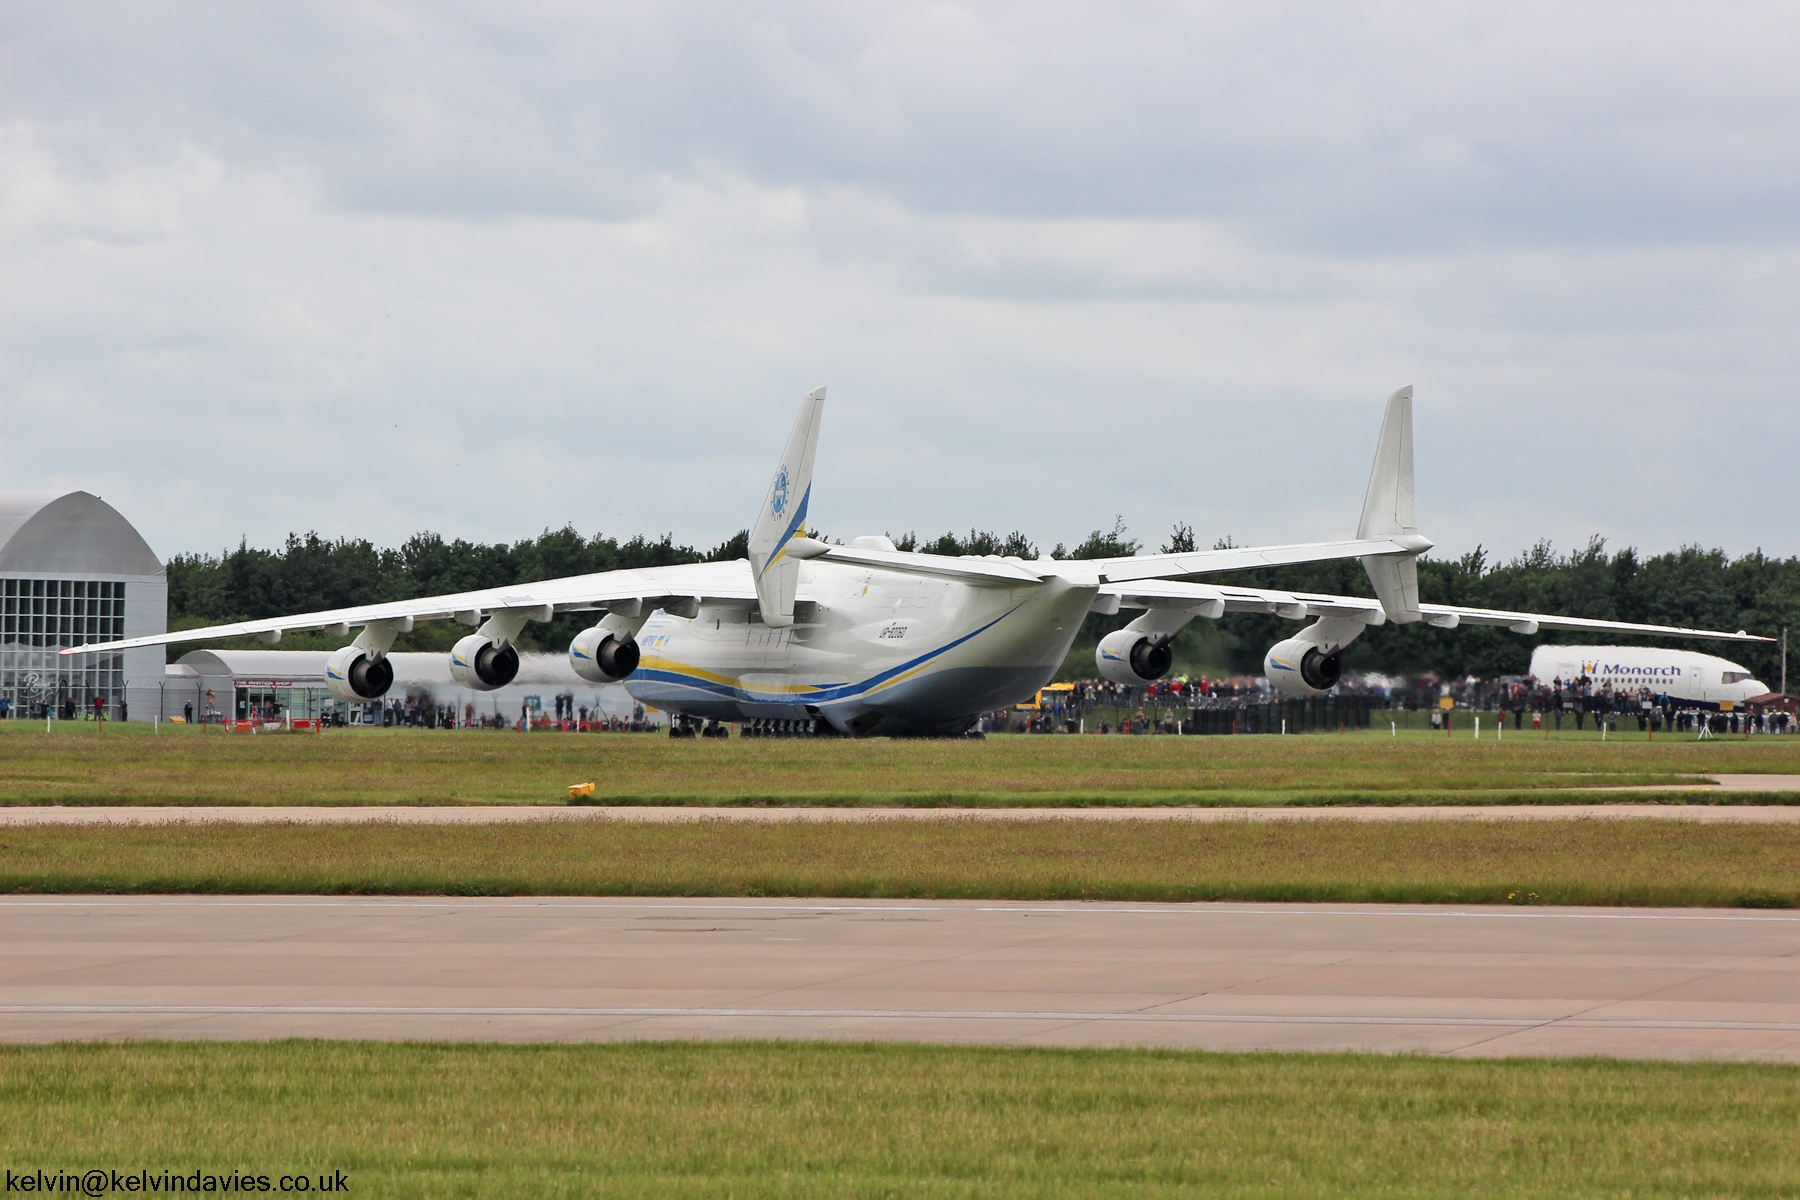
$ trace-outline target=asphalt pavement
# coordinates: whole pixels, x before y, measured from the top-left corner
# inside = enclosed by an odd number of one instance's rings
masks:
[[[777,1037],[1064,1046],[1144,1046],[1303,1050],[1345,1049],[1485,1056],[1553,1054],[1800,1061],[1800,915],[1746,911],[1493,907],[624,899],[455,899],[17,896],[0,899],[0,1040],[302,1037],[532,1041]]]

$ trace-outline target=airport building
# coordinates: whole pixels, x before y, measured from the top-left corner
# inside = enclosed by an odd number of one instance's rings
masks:
[[[383,723],[383,703],[350,706],[334,699],[324,687],[325,652],[258,650],[195,650],[169,665],[167,647],[63,657],[61,649],[166,632],[169,589],[164,566],[132,524],[101,498],[77,490],[69,493],[0,492],[0,702],[10,719],[91,718],[97,697],[107,719],[148,721],[173,718],[244,720],[275,712],[291,718],[317,718],[329,713],[351,723]],[[386,701],[418,700],[455,705],[459,713],[516,718],[522,710],[549,710],[558,695],[605,716],[631,717],[635,704],[620,685],[596,686],[577,677],[563,655],[527,655],[517,680],[496,692],[476,693],[451,681],[446,654],[395,653],[396,681]]]
[[[192,650],[169,666],[161,686],[160,707],[164,719],[243,721],[316,719],[329,714],[348,724],[380,725],[389,720],[383,706],[416,698],[430,704],[454,704],[460,717],[501,717],[509,724],[527,710],[533,716],[554,710],[554,696],[565,695],[594,715],[627,719],[642,712],[621,684],[596,685],[575,675],[565,655],[525,653],[515,681],[495,691],[476,692],[452,681],[446,653],[398,652],[389,655],[396,677],[384,701],[349,706],[331,696],[324,683],[327,651],[237,650]]]
[[[131,524],[101,498],[77,490],[66,494],[0,491],[0,695],[11,717],[92,714],[97,697],[108,719],[152,718],[164,674],[165,651],[160,647],[63,658],[57,651],[73,646],[165,632],[168,588],[162,563]]]

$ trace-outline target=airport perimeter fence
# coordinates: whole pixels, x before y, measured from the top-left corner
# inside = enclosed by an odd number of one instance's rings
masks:
[[[1211,700],[1198,707],[1149,701],[1140,706],[1107,704],[1105,700],[1072,706],[1054,717],[999,713],[982,725],[983,730],[1042,733],[1067,732],[1188,735],[1201,736],[1319,732],[1371,728],[1373,712],[1386,708],[1389,702],[1381,697],[1353,695],[1325,695],[1272,701],[1246,698]]]
[[[1372,713],[1380,702],[1372,697],[1350,696],[1319,696],[1262,703],[1192,709],[1183,723],[1183,734],[1215,735],[1241,733],[1306,733],[1370,728]]]

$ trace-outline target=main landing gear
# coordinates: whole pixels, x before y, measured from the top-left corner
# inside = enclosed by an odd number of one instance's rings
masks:
[[[742,738],[781,738],[835,736],[836,731],[821,717],[808,719],[754,719],[742,725],[740,731]]]
[[[670,738],[695,738],[696,737],[727,739],[730,735],[729,727],[716,721],[709,721],[703,724],[685,717],[674,719],[670,727]]]

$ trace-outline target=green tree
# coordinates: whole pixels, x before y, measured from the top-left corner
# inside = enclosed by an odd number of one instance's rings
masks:
[[[366,540],[293,534],[275,551],[240,545],[216,555],[180,554],[167,563],[171,629],[519,584],[569,575],[747,557],[747,530],[703,554],[671,538],[585,536],[569,525],[509,545],[448,541],[433,532],[419,532],[396,548],[377,548]],[[1722,551],[1692,546],[1648,557],[1629,547],[1613,553],[1598,536],[1574,554],[1561,554],[1546,540],[1498,566],[1481,547],[1455,560],[1422,558],[1419,563],[1421,598],[1429,602],[1777,635],[1783,627],[1800,627],[1800,558],[1774,559],[1756,551],[1733,560]],[[1536,644],[1615,639],[1545,632],[1527,637],[1489,626],[1443,630],[1419,624],[1372,626],[1345,654],[1351,671],[1492,676],[1523,673]],[[1268,614],[1231,614],[1219,621],[1195,620],[1175,641],[1177,672],[1256,674],[1267,649],[1301,626]],[[1272,590],[1373,596],[1360,562],[1341,560],[1236,572],[1208,578]],[[925,545],[912,532],[894,540],[897,546],[953,556],[995,554],[1037,559],[1037,545],[1020,530],[1002,535],[972,528],[964,538],[949,532]],[[1088,615],[1063,666],[1063,677],[1090,677],[1097,640],[1133,619],[1130,610],[1113,616]],[[1723,651],[1717,643],[1663,639],[1659,643],[1721,654],[1743,663],[1772,687],[1779,682],[1779,649],[1767,644],[1736,644]],[[1052,556],[1071,559],[1128,557],[1140,548],[1118,516],[1109,530],[1095,529],[1071,552],[1058,543]],[[529,625],[520,642],[525,648],[560,651],[589,618],[569,613],[550,625]],[[403,638],[398,648],[444,650],[467,630],[450,623],[432,623]],[[1162,552],[1188,552],[1196,545],[1192,525],[1176,524]],[[295,634],[282,645],[303,648],[337,644],[321,635]]]

